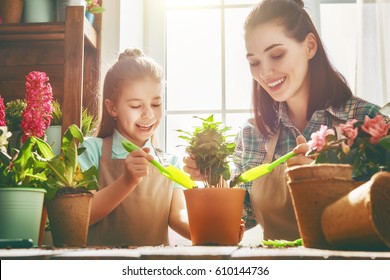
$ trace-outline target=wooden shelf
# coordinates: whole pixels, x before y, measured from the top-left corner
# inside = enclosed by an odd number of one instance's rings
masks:
[[[63,131],[72,124],[81,125],[81,112],[83,107],[88,108],[91,113],[98,117],[99,111],[99,96],[98,92],[100,77],[100,30],[96,30],[84,16],[84,7],[68,6],[66,12],[65,22],[6,24],[0,25],[0,83],[0,93],[7,101],[18,98],[24,98],[25,92],[25,76],[31,71],[45,71],[49,77],[53,90],[54,97],[61,102],[63,114]]]

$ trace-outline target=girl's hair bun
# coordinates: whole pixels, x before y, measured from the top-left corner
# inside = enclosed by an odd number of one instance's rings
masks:
[[[120,60],[128,58],[132,58],[143,57],[144,55],[142,51],[138,49],[126,49],[120,54],[118,60]]]

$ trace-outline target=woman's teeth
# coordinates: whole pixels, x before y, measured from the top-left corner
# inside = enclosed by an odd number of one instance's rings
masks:
[[[278,80],[268,84],[269,87],[272,88],[280,84],[285,81],[286,77],[284,77]]]
[[[149,129],[154,125],[146,125],[140,124],[136,124],[139,128],[144,129]]]

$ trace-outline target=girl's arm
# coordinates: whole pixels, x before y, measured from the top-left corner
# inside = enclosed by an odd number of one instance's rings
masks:
[[[172,229],[185,238],[191,239],[189,227],[188,218],[185,200],[184,194],[182,189],[174,189],[173,194],[170,212],[169,221],[169,225]]]
[[[105,217],[119,205],[135,188],[141,181],[143,177],[149,174],[149,166],[148,161],[153,158],[148,153],[150,149],[146,148],[143,150],[138,150],[133,152],[128,155],[125,161],[125,173],[112,183],[99,191],[94,193],[94,197],[92,201],[90,220],[90,225],[97,223],[99,221]]]

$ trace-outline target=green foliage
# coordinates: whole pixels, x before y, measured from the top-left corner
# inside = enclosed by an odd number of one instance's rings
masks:
[[[56,100],[53,100],[52,103],[53,110],[52,113],[51,125],[62,125],[62,114],[61,107],[60,103]]]
[[[84,136],[89,136],[93,133],[97,126],[97,119],[91,114],[89,112],[87,108],[83,108],[82,111],[82,118],[81,131]],[[60,103],[56,100],[55,99],[52,103],[53,109],[52,116],[51,125],[62,125],[62,111]]]
[[[98,188],[97,177],[97,170],[95,166],[85,171],[82,171],[77,158],[85,149],[78,148],[78,143],[84,141],[84,137],[79,128],[75,125],[71,125],[64,134],[62,141],[61,153],[57,156],[48,161],[48,178],[46,190],[47,190],[47,198],[51,199],[56,195],[57,191],[63,188],[82,188],[86,190],[94,190]]]
[[[16,99],[11,101],[7,102],[5,110],[6,118],[6,124],[8,128],[8,130],[13,132],[21,130],[20,126],[22,119],[22,113],[25,109],[26,108],[26,104],[25,100],[20,99]]]
[[[206,187],[219,186],[221,177],[225,180],[230,180],[230,169],[228,159],[234,152],[235,148],[235,143],[226,141],[228,136],[224,134],[231,129],[228,127],[222,127],[222,122],[214,122],[214,117],[212,115],[204,119],[203,118],[195,117],[203,121],[202,126],[200,127],[196,127],[192,133],[181,130],[176,130],[183,134],[178,137],[189,143],[185,151],[194,156],[198,167],[205,180],[204,182]]]
[[[11,156],[2,150],[0,153],[0,185],[3,187],[8,187],[12,186],[19,187],[44,187],[47,178],[46,174],[48,161],[54,156],[50,146],[42,140],[34,137],[30,137],[25,141],[20,150],[15,150],[15,154]]]
[[[92,134],[95,130],[97,126],[97,119],[91,114],[89,112],[87,108],[83,108],[82,113],[82,124],[81,128],[83,135],[88,136],[92,135]]]

